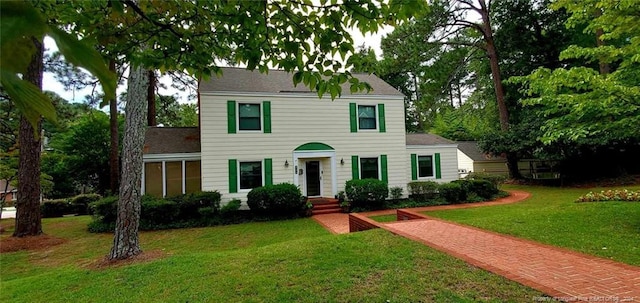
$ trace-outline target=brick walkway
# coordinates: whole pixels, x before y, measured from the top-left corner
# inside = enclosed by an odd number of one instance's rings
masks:
[[[411,208],[410,210],[417,212],[443,210],[465,208],[470,208],[488,206],[507,204],[518,202],[530,197],[530,193],[522,191],[509,191],[510,196],[493,201],[485,202],[450,205],[434,206]],[[348,214],[340,213],[318,215],[311,217],[316,221],[332,233],[338,234],[349,233],[349,223]],[[373,216],[395,214],[397,210],[393,209],[385,210],[359,213],[368,217]]]
[[[477,266],[539,290],[549,295],[570,301],[580,300],[598,302],[623,302],[626,298],[633,302],[640,302],[640,268],[537,243],[436,219],[423,219],[389,223],[383,225],[384,228],[394,233],[425,244]]]
[[[424,216],[424,219],[379,224],[380,227],[407,238],[420,242],[477,266],[539,290],[560,300],[569,301],[614,302],[640,302],[640,268],[530,241]],[[456,205],[414,208],[409,210],[415,213],[430,210],[465,208],[514,203],[528,198],[529,194],[525,192],[513,192],[510,197],[490,202]],[[348,214],[315,215],[313,218],[333,233],[349,233]],[[367,216],[394,214],[396,210],[385,210],[360,214]]]

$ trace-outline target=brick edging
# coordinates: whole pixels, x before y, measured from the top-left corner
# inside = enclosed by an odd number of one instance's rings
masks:
[[[472,203],[452,204],[446,205],[426,206],[410,208],[402,208],[406,210],[411,210],[415,212],[444,210],[460,209],[480,207],[502,205],[514,203],[523,201],[531,197],[531,193],[525,191],[513,190],[506,191],[511,195],[506,197],[497,199],[496,200],[479,202]],[[397,209],[387,209],[385,210],[373,211],[358,213],[368,217],[382,215],[388,215],[396,213]]]
[[[349,213],[349,232],[355,232],[368,230],[372,229],[383,228],[382,224],[363,215],[355,213]]]

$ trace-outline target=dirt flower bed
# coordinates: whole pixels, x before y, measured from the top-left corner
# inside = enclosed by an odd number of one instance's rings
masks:
[[[59,245],[68,241],[68,240],[47,235],[43,234],[44,235],[16,238],[18,237],[8,237],[0,239],[0,253],[5,253],[18,251],[23,250],[31,251],[36,250],[40,250]]]

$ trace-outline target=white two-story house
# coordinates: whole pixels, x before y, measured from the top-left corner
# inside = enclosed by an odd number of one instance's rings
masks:
[[[305,197],[333,197],[343,190],[346,181],[356,178],[373,178],[385,181],[391,187],[403,187],[406,191],[407,183],[413,180],[430,180],[445,182],[458,179],[457,168],[456,143],[430,134],[405,134],[404,95],[374,75],[357,74],[356,77],[372,86],[372,92],[351,94],[346,86],[342,96],[332,101],[329,97],[320,98],[303,85],[293,86],[292,74],[272,69],[267,75],[236,68],[223,68],[223,76],[200,84],[200,128],[149,128],[145,143],[143,192],[163,196],[167,196],[199,190],[217,190],[223,194],[223,202],[236,198],[246,201],[246,195],[251,189],[259,186],[286,182],[298,185]]]

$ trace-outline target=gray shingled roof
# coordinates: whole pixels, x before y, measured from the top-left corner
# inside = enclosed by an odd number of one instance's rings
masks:
[[[293,85],[293,74],[280,70],[270,70],[267,74],[263,74],[257,71],[251,71],[241,68],[234,68],[226,67],[222,69],[223,74],[220,78],[213,76],[207,81],[200,83],[199,92],[251,92],[274,93],[312,93],[308,87],[301,83],[296,86]],[[361,81],[369,83],[373,89],[369,94],[374,95],[403,96],[403,94],[376,76],[367,74],[357,73],[352,74]],[[348,82],[342,87],[342,95],[351,95]],[[366,92],[359,92],[354,95],[366,95]]]
[[[505,159],[502,157],[495,157],[488,154],[482,152],[479,147],[476,141],[458,141],[458,149],[474,161],[479,161],[498,160]]]
[[[195,127],[149,127],[146,132],[143,152],[146,154],[184,153],[197,153],[201,151],[199,128]]]
[[[455,144],[455,142],[439,136],[434,134],[424,133],[407,133],[406,136],[406,145],[434,145],[451,144]]]

